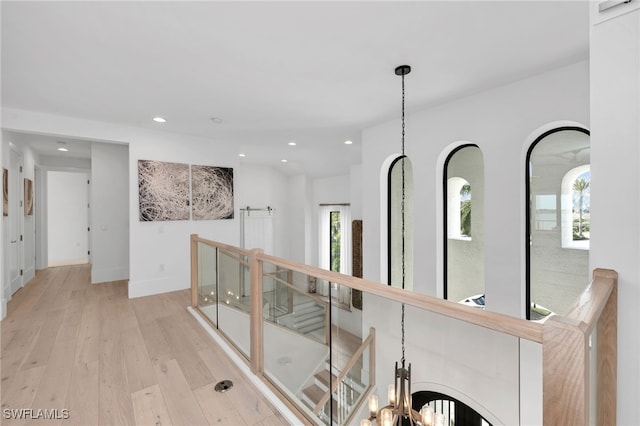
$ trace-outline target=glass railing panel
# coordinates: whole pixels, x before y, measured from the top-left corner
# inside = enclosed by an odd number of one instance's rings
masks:
[[[360,294],[355,293],[356,298],[354,300],[354,292],[350,287],[332,283],[330,287],[332,304],[331,315],[331,357],[332,373],[330,377],[332,394],[330,399],[325,402],[322,412],[331,417],[334,424],[341,425],[352,423],[349,420],[354,410],[365,395],[369,387],[369,373],[370,345],[363,345],[369,334],[368,328],[364,333],[362,322],[362,307]]]
[[[322,294],[318,289],[314,278],[301,273],[280,268],[264,263],[263,268],[263,302],[264,318],[270,322],[322,344],[327,343],[328,304],[328,294]]]
[[[249,318],[251,289],[250,282],[250,271],[245,256],[218,248],[217,266],[218,278],[218,320],[217,324],[220,331],[225,334],[235,347],[248,358],[250,354],[250,316]]]
[[[388,386],[394,383],[395,365],[402,366],[401,361],[404,354],[406,369],[411,365],[411,380],[414,409],[419,411],[429,391],[453,391],[448,395],[476,408],[480,416],[489,419],[501,419],[506,424],[518,424],[520,417],[520,338],[461,320],[408,305],[404,307],[405,351],[402,350],[402,303],[365,293],[363,303],[365,308],[363,321],[367,327],[373,327],[376,331],[376,342],[375,355],[377,368],[376,385],[372,392],[378,396],[380,408],[388,404]],[[438,413],[447,418],[445,411]]]
[[[217,296],[218,292],[217,287],[217,249],[201,242],[198,242],[198,279],[197,283],[198,293],[198,307],[203,314],[215,325],[217,325]]]
[[[318,384],[327,379],[320,373],[328,369],[329,347],[325,342],[326,325],[328,316],[329,296],[313,292],[315,287],[309,285],[310,277],[304,274],[284,269],[266,263],[263,264],[264,374],[277,388],[311,418],[318,418],[313,412],[323,392]]]

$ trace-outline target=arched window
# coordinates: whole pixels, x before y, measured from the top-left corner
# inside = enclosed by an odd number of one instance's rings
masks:
[[[480,308],[484,308],[484,246],[483,242],[484,232],[484,171],[482,153],[476,145],[467,144],[458,147],[451,152],[445,161],[443,178],[444,186],[444,223],[446,234],[444,245],[444,298]]]
[[[483,416],[467,405],[460,401],[447,395],[438,392],[424,391],[419,391],[412,394],[412,401],[413,409],[419,412],[424,407],[429,407],[435,414],[439,414],[443,417],[444,425],[487,426],[492,426]],[[403,426],[407,423],[403,421]]]
[[[413,290],[413,187],[412,166],[410,160],[404,155],[394,160],[390,166],[388,176],[388,267],[388,284],[395,287],[402,287],[403,262],[402,197],[404,186],[404,259],[405,289]]]
[[[447,180],[447,235],[449,239],[462,239],[471,240],[471,186],[468,181],[460,177],[452,177]]]
[[[588,131],[578,127],[564,127],[545,132],[534,141],[528,151],[526,163],[527,206],[526,287],[527,319],[542,320],[554,312],[564,312],[589,283],[590,187],[590,144]]]

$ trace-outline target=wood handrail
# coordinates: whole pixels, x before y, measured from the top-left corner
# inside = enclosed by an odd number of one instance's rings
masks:
[[[494,312],[478,309],[473,309],[455,302],[441,299],[423,294],[408,291],[360,278],[345,275],[335,272],[287,260],[269,255],[263,254],[259,256],[259,260],[342,285],[393,301],[429,311],[503,333],[542,344],[542,324]]]
[[[323,396],[316,405],[313,410],[313,414],[318,414],[321,409],[336,389],[339,384],[346,376],[356,363],[365,350],[371,343],[375,341],[375,331],[371,327],[369,336],[365,339],[337,377],[337,378],[332,384],[330,388]],[[332,374],[332,371],[330,371],[330,378]]]
[[[585,333],[590,333],[596,325],[602,313],[611,294],[614,290],[618,274],[614,271],[606,269],[595,269],[593,272],[593,279],[589,286],[583,291],[578,299],[571,305],[563,316],[579,322]]]
[[[234,253],[236,253],[247,256],[251,256],[252,250],[237,247],[227,244],[207,239],[199,237],[197,234],[191,234],[192,241],[200,242],[207,245],[225,250]]]

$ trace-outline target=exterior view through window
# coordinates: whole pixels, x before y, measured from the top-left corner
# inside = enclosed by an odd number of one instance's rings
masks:
[[[483,309],[485,305],[484,286],[484,170],[482,154],[477,145],[462,145],[451,152],[445,163],[444,170],[444,217],[446,233],[444,252],[444,298],[477,308]]]
[[[589,133],[582,128],[571,127],[556,129],[543,134],[531,145],[527,157],[527,253],[527,318],[533,320],[543,320],[553,313],[564,313],[590,282],[589,266],[590,212],[590,148]]]
[[[341,228],[340,215],[340,211],[331,211],[330,214],[330,271],[340,272],[341,242],[341,234],[340,230]]]

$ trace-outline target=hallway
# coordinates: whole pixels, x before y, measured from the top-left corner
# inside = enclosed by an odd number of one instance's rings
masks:
[[[1,325],[1,352],[2,424],[139,425],[202,425],[215,424],[238,425],[286,425],[286,421],[254,388],[186,309],[189,304],[190,292],[186,290],[128,300],[126,281],[90,285],[90,265],[56,267],[40,271],[32,281],[16,293],[8,305],[8,315]],[[233,380],[235,386],[226,393],[214,392],[216,382],[225,379]],[[27,418],[17,419],[15,409],[33,409],[25,413]],[[42,415],[51,415],[58,420],[44,421]]]

